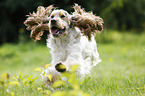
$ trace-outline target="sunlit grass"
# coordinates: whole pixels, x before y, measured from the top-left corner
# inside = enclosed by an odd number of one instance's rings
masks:
[[[35,67],[42,66],[42,64],[45,64],[50,63],[51,58],[50,55],[48,48],[47,49],[45,45],[39,45],[33,42],[29,42],[31,43],[21,44],[4,44],[4,45],[0,47],[0,58],[1,56],[0,61],[1,61],[0,64],[0,70],[1,70],[0,72],[11,72],[16,73],[20,71],[22,71],[27,74],[32,71]]]
[[[141,96],[145,95],[145,58],[144,60],[145,54],[145,34],[133,34],[125,32],[121,33],[114,31],[108,31],[110,32],[105,31],[105,32],[98,35],[96,37],[97,42],[98,46],[98,50],[100,54],[100,58],[102,59],[102,62],[95,67],[93,69],[91,74],[92,76],[91,78],[87,76],[86,77],[83,82],[80,83],[80,87],[82,91],[89,93],[92,96],[98,96],[96,95],[102,96],[106,95],[115,96],[137,96],[135,95]],[[50,54],[49,51],[45,45],[43,45],[37,44],[33,42],[28,42],[30,43],[18,44],[5,44],[2,46],[0,46],[0,75],[4,72],[9,73],[11,78],[12,77],[13,77],[15,73],[17,77],[18,76],[20,72],[19,73],[20,70],[23,74],[28,76],[33,75],[33,78],[38,77],[38,78],[33,85],[29,86],[22,86],[18,88],[16,86],[11,87],[8,89],[15,93],[15,95],[22,96],[26,96],[30,95],[32,96],[36,95],[37,96],[42,95],[44,94],[39,94],[38,87],[42,88],[43,84],[41,80],[40,73],[38,72],[32,71],[37,67],[41,67],[43,63],[44,64],[49,64],[51,60]],[[1,96],[6,95],[11,95],[6,92],[7,91],[1,90],[0,93]],[[0,89],[2,89],[2,87],[0,84]]]

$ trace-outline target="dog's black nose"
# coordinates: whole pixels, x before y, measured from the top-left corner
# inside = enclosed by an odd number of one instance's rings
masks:
[[[54,19],[52,19],[51,22],[52,25],[56,24],[57,21]]]

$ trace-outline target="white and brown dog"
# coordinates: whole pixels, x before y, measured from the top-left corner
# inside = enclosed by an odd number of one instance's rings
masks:
[[[41,6],[39,6],[36,13],[33,12],[32,14],[28,15],[29,16],[25,22],[24,23],[27,27],[28,30],[32,30],[31,33],[31,37],[34,41],[39,40],[44,31],[42,30],[49,30],[50,34],[48,37],[47,42],[47,47],[51,49],[50,54],[51,52],[52,58],[51,67],[48,67],[45,71],[44,69],[45,74],[43,77],[44,81],[49,81],[46,75],[51,74],[53,78],[52,77],[53,82],[61,72],[66,71],[71,71],[71,69],[70,69],[72,65],[77,64],[79,65],[79,68],[76,73],[80,76],[85,76],[85,74],[89,74],[92,67],[99,63],[101,61],[99,57],[99,52],[98,54],[96,42],[94,38],[94,33],[103,31],[103,20],[99,16],[95,16],[92,12],[87,12],[79,6],[76,3],[73,8],[76,11],[71,14],[64,10],[54,8],[51,4],[49,7],[45,8]],[[66,67],[66,69],[61,69],[60,70],[59,65],[64,64]]]

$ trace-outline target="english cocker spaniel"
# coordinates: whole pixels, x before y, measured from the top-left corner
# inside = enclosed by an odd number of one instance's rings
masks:
[[[32,14],[28,15],[28,17],[24,23],[27,27],[28,30],[31,30],[31,36],[30,36],[34,41],[39,40],[40,40],[40,36],[42,36],[45,29],[46,30],[50,32],[50,33],[47,40],[47,47],[51,49],[50,54],[51,52],[52,58],[51,67],[49,67],[45,70],[44,71],[45,75],[43,77],[44,81],[50,83],[46,75],[51,73],[52,77],[52,81],[50,82],[54,82],[56,80],[57,76],[61,74],[61,72],[67,71],[71,71],[71,66],[75,64],[76,64],[80,65],[76,73],[82,77],[86,75],[84,74],[89,74],[92,67],[99,63],[101,61],[99,57],[99,52],[98,54],[96,42],[94,38],[94,34],[103,30],[103,19],[98,16],[96,16],[91,12],[87,12],[83,9],[77,4],[76,4],[72,7],[74,8],[74,12],[70,14],[67,11],[53,7],[53,5],[48,6],[50,7],[45,8],[42,6],[38,6],[36,14],[34,11]],[[59,66],[63,64],[66,67],[62,70]]]

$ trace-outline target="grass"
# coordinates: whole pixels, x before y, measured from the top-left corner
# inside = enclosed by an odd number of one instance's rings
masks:
[[[102,62],[95,67],[93,69],[91,75],[93,76],[91,77],[86,76],[86,77],[83,82],[79,85],[82,91],[89,93],[92,96],[105,96],[103,95],[112,96],[144,96],[145,94],[145,58],[144,60],[145,54],[145,34],[138,34],[123,32],[123,33],[115,31],[104,31],[104,33],[100,33],[102,34],[96,36],[96,38],[98,46],[98,50],[100,54],[100,58],[102,59]],[[0,75],[4,72],[9,73],[12,78],[14,74],[19,75],[19,71],[20,71],[24,74],[22,75],[27,75],[26,80],[31,75],[33,75],[34,79],[36,77],[38,77],[38,78],[35,83],[30,86],[23,85],[22,87],[16,86],[8,88],[13,91],[15,95],[22,96],[22,95],[26,96],[30,95],[35,96],[33,95],[39,96],[41,95],[37,89],[38,87],[42,87],[43,83],[40,76],[39,76],[39,72],[37,72],[33,71],[34,68],[43,66],[41,65],[50,63],[51,59],[51,57],[49,51],[45,45],[37,44],[33,42],[28,42],[30,43],[10,44],[5,44],[1,46],[0,47]],[[0,93],[1,96],[5,95],[9,95],[4,91],[6,90],[1,90]],[[4,89],[1,85],[0,88],[0,89]]]

